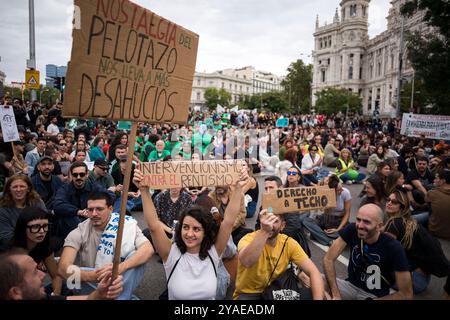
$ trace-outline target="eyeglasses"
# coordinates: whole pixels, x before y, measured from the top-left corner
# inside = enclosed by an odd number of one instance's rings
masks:
[[[294,176],[298,174],[298,172],[294,171],[289,171],[288,170],[287,175],[292,176]]]
[[[89,208],[85,209],[90,213],[93,213],[95,211],[100,213],[104,211],[107,208],[105,207],[92,207],[94,208]]]
[[[60,146],[66,146],[68,144],[66,143],[59,143]]]
[[[105,167],[97,166],[98,168],[104,171],[108,170],[108,167]]]
[[[30,233],[38,233],[41,229],[45,232],[48,232],[49,226],[48,222],[47,224],[41,224],[43,225],[37,224],[29,225],[25,226],[29,229]]]
[[[395,205],[401,204],[400,203],[398,200],[389,198],[387,201],[389,204],[389,202]]]
[[[76,178],[79,177],[84,178],[86,175],[86,173],[72,173],[72,176]]]

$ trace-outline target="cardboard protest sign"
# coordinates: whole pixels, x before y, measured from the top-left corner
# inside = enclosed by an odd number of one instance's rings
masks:
[[[450,137],[450,116],[438,115],[428,115],[420,114],[404,113],[402,119],[401,130],[401,134],[411,137],[423,137],[430,139],[441,139],[448,140]]]
[[[263,194],[262,205],[263,209],[272,208],[274,214],[279,214],[293,212],[315,210],[323,210],[321,209],[336,207],[336,197],[335,190],[327,187],[301,187],[297,188],[288,188],[278,189],[271,192]]]
[[[240,172],[245,161],[241,160],[226,160],[208,161],[176,161],[154,162],[147,162],[141,163],[140,168],[144,176],[144,181],[150,188],[157,189],[176,188],[231,185],[239,180]]]
[[[102,118],[114,120],[123,120],[153,122],[186,123],[188,116],[188,109],[191,93],[199,39],[198,35],[158,15],[127,0],[74,0],[79,15],[80,27],[73,29],[73,41],[71,59],[68,65],[64,95],[64,116],[84,118]]]
[[[12,106],[5,106],[1,105],[0,108],[0,122],[2,130],[3,137],[3,141],[5,142],[9,142],[16,141],[20,140],[14,113],[13,108]]]

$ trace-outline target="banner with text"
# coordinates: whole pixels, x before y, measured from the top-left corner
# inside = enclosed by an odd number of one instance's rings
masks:
[[[327,187],[300,187],[298,188],[288,188],[278,189],[271,192],[263,194],[262,207],[264,209],[271,207],[274,214],[280,214],[292,212],[315,210],[322,210],[326,208],[331,208],[336,207],[336,197],[335,190]]]
[[[144,162],[140,164],[140,169],[144,176],[144,182],[151,188],[156,189],[179,188],[191,187],[214,186],[231,185],[239,180],[240,172],[245,161],[241,160],[221,160],[215,161],[175,161],[153,162]]]
[[[404,113],[403,115],[401,129],[401,134],[411,137],[423,137],[430,139],[439,139],[450,140],[450,116],[436,115],[428,115],[420,114]]]
[[[12,106],[8,106],[0,105],[0,121],[2,132],[3,137],[3,141],[6,142],[19,141],[20,139],[16,122],[14,112]]]
[[[199,39],[198,35],[158,15],[127,0],[75,0],[75,20],[79,19],[79,28],[73,28],[73,42],[70,62],[68,66],[64,96],[64,117],[92,118],[153,122],[183,123],[187,121]]]

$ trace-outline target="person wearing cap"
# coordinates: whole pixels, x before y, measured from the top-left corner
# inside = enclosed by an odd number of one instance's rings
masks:
[[[55,195],[57,190],[62,187],[63,183],[61,179],[58,176],[54,175],[54,168],[55,170],[54,162],[52,157],[46,155],[40,158],[37,166],[38,174],[32,175],[31,180],[33,185],[43,201],[44,201],[45,205],[48,210],[53,210],[53,204]]]
[[[94,182],[102,186],[110,191],[114,192],[117,190],[116,189],[113,177],[108,173],[109,167],[109,165],[107,161],[103,159],[97,159],[94,163],[94,168],[89,173],[89,179]]]

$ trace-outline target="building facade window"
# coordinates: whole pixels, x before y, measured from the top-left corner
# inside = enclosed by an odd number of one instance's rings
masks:
[[[322,82],[325,82],[326,80],[326,74],[325,70],[322,70]]]
[[[197,101],[200,101],[201,99],[201,93],[199,92],[196,93],[197,97]]]
[[[201,79],[197,79],[197,85],[201,85]]]
[[[351,65],[348,70],[348,79],[353,79],[353,68]]]

